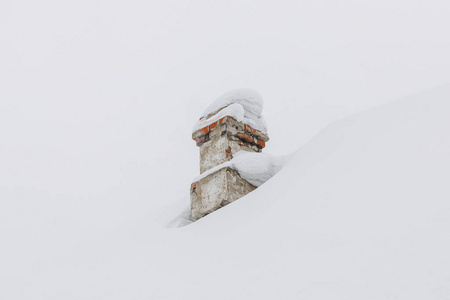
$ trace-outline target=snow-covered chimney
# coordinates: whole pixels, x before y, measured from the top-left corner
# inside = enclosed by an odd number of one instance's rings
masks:
[[[263,101],[259,94],[251,90],[236,90],[227,93],[215,101],[212,105],[208,107],[194,127],[192,137],[200,148],[200,175],[191,186],[191,215],[193,219],[198,219],[232,202],[253,191],[256,187],[241,177],[239,173],[228,163],[236,153],[242,150],[250,152],[261,152],[269,138],[267,134],[267,127],[262,115]]]

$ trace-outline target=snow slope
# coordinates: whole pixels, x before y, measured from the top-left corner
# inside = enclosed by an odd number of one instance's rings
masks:
[[[188,226],[178,229],[155,228],[148,219],[136,218],[135,222],[94,232],[81,232],[68,225],[57,232],[40,232],[30,237],[14,229],[2,250],[0,299],[289,299],[450,299],[450,186],[450,138],[450,85],[387,104],[333,123],[293,155],[292,160],[274,177],[255,191],[234,203]]]

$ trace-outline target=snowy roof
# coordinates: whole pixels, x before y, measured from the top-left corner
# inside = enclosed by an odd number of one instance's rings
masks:
[[[198,120],[194,126],[193,131],[194,132],[215,122],[225,116],[230,116],[238,121],[248,125],[255,129],[267,134],[267,125],[263,116],[262,117],[263,103],[263,99],[256,91],[248,89],[238,89],[227,92],[213,102],[203,113],[199,121]]]

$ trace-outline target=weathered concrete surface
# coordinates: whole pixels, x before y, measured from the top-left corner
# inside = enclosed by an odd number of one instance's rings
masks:
[[[203,173],[208,170],[231,159],[236,152],[243,150],[253,152],[261,152],[269,138],[268,136],[230,117],[225,117],[220,120],[196,132],[194,132],[192,138],[197,141],[197,144],[200,149],[200,173]]]
[[[228,168],[223,168],[192,184],[190,193],[191,195],[191,217],[196,220],[232,202],[233,202],[257,188],[240,177],[239,173],[232,169]]]
[[[230,142],[227,136],[219,134],[214,136],[208,141],[204,143],[200,146],[200,172],[201,174],[210,169],[214,167],[223,163],[231,158],[231,154],[228,154],[227,150],[229,150]]]

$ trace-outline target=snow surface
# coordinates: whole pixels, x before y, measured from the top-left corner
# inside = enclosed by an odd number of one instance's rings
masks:
[[[192,181],[196,182],[209,175],[223,168],[229,167],[239,172],[240,176],[255,186],[258,187],[264,183],[280,171],[288,157],[271,155],[267,153],[260,153],[241,151],[234,155],[233,159],[217,166],[203,173]]]
[[[83,227],[87,215],[80,210],[79,225],[70,217],[67,224],[48,216],[49,228],[36,229],[37,220],[30,215],[28,227],[15,225],[14,220],[26,221],[16,212],[8,223],[10,230],[4,231],[0,274],[2,279],[1,298],[18,299],[234,299],[448,299],[450,295],[450,241],[448,237],[450,228],[450,155],[449,122],[450,104],[450,85],[366,111],[331,124],[306,145],[298,150],[278,174],[247,196],[183,228],[169,230],[156,227],[148,217],[136,213],[134,221],[119,224],[115,227]],[[21,211],[45,216],[40,207],[29,202]],[[83,211],[93,207],[79,202]],[[172,206],[169,211],[179,210],[179,206]]]
[[[211,299],[281,299],[355,299],[358,292],[362,299],[415,299],[448,299],[448,193],[448,123],[437,110],[448,113],[448,105],[434,101],[440,92],[448,98],[448,90],[434,91],[417,102],[410,98],[395,111],[409,113],[405,126],[391,126],[401,133],[396,139],[383,125],[390,107],[380,112],[373,121],[374,144],[386,149],[371,153],[370,136],[352,134],[358,124],[334,124],[302,150],[303,164],[296,158],[253,194],[190,226],[170,231],[161,228],[188,204],[191,179],[198,171],[198,150],[190,139],[191,126],[218,92],[241,86],[255,87],[264,97],[264,115],[270,126],[271,139],[264,151],[281,155],[302,147],[326,125],[349,114],[450,81],[450,41],[446,28],[450,28],[450,1],[442,0],[416,1],[392,0],[368,1],[221,1],[164,1],[73,1],[2,1],[0,19],[0,299]],[[373,161],[385,172],[363,168],[360,161]],[[414,161],[404,172],[399,164],[405,161],[402,154]]]
[[[233,90],[226,93],[214,101],[204,112],[200,120],[194,125],[193,132],[205,127],[217,121],[225,116],[230,116],[234,118],[238,121],[251,126],[253,128],[259,130],[267,135],[267,123],[262,115],[263,105],[263,99],[257,92],[249,89],[236,89],[238,90]],[[224,108],[215,115],[207,119],[208,115],[215,113],[222,108]]]

